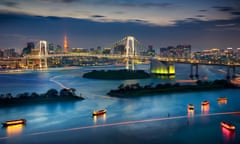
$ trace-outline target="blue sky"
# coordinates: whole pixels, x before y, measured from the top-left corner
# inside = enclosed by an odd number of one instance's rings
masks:
[[[16,48],[20,49],[24,47],[28,41],[36,41],[42,39],[62,45],[64,33],[68,36],[70,47],[77,47],[90,48],[100,46],[107,47],[127,35],[132,35],[145,45],[151,44],[156,48],[165,47],[170,45],[185,44],[191,44],[194,51],[205,49],[215,48],[240,47],[239,39],[240,35],[240,2],[237,0],[120,0],[43,0],[20,0],[16,2],[15,0],[1,0],[0,5],[0,48]]]

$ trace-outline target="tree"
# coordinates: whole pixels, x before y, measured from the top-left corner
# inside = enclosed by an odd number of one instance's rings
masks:
[[[62,97],[71,95],[73,94],[69,91],[70,90],[65,88],[60,91],[60,96],[64,96]]]
[[[7,93],[6,96],[7,99],[12,99],[13,97],[11,93]]]
[[[33,92],[30,96],[33,98],[40,97],[38,96],[40,95],[35,92]]]
[[[57,90],[52,88],[53,89],[49,89],[46,93],[45,95],[48,97],[54,97],[58,96],[58,91]]]
[[[122,84],[118,86],[119,91],[120,90],[123,90],[124,88],[124,84]]]

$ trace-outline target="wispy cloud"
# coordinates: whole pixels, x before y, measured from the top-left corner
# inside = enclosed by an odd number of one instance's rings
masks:
[[[1,3],[0,1],[0,5],[3,5],[9,7],[16,7],[20,4],[19,3],[15,2],[12,2],[8,1],[10,2],[3,1]]]
[[[231,14],[236,16],[240,16],[240,12],[238,12],[234,11],[236,12],[231,12]]]
[[[230,23],[226,24],[217,24],[216,27],[231,27],[237,25],[234,23]]]
[[[218,10],[218,11],[225,12],[233,11],[235,9],[233,7],[225,6],[214,6],[211,8],[214,8]]]
[[[71,3],[76,1],[78,0],[62,0],[62,2],[67,3]]]
[[[203,17],[207,17],[204,15],[196,15],[196,17],[202,18]]]
[[[106,16],[101,15],[93,15],[90,17],[95,18],[102,18]]]
[[[209,10],[201,9],[203,10],[198,10],[201,12],[207,12]]]

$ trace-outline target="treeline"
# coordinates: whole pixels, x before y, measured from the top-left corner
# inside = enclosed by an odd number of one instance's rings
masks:
[[[150,76],[149,74],[142,70],[137,70],[131,71],[133,70],[120,69],[122,70],[106,70],[108,71],[102,70],[94,70],[90,72],[84,74],[83,77],[85,78],[100,79],[113,80],[117,80],[134,79],[140,79],[149,78]]]
[[[20,104],[37,103],[51,102],[58,101],[62,101],[77,100],[81,100],[85,99],[81,96],[76,95],[76,89],[72,88],[68,89],[62,89],[59,91],[55,89],[51,88],[53,89],[49,89],[46,93],[41,94],[35,93],[37,92],[27,93],[29,92],[20,93],[14,96],[10,93],[4,94],[0,94],[0,106],[16,105]]]
[[[111,96],[123,97],[140,96],[145,95],[149,95],[165,93],[184,92],[203,91],[219,89],[232,88],[237,88],[237,87],[226,80],[221,80],[207,81],[203,81],[199,80],[195,83],[197,84],[189,85],[180,85],[179,83],[175,83],[173,84],[169,83],[153,85],[153,83],[147,85],[141,86],[139,83],[131,84],[126,85],[122,84],[115,90],[110,90],[107,94]]]

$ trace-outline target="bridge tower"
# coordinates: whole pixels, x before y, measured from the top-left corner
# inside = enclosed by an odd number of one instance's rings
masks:
[[[125,39],[125,49],[126,65],[126,69],[129,69],[129,65],[131,65],[131,70],[132,70],[136,69],[134,67],[134,61],[133,57],[136,56],[135,42],[135,38],[132,36],[126,36]]]
[[[129,57],[135,56],[135,47],[134,43],[135,39],[133,36],[127,36],[126,39],[125,49],[126,51],[126,57],[128,57],[131,56]]]
[[[28,68],[39,69],[44,69],[48,68],[47,59],[48,54],[47,41],[43,40],[41,40],[37,42],[36,47],[31,50],[31,54],[26,57],[27,59],[26,58],[26,63]]]
[[[48,67],[47,62],[47,57],[46,57],[48,54],[47,45],[47,41],[43,40],[40,40],[39,43],[39,67],[40,69],[45,68],[47,68]]]

